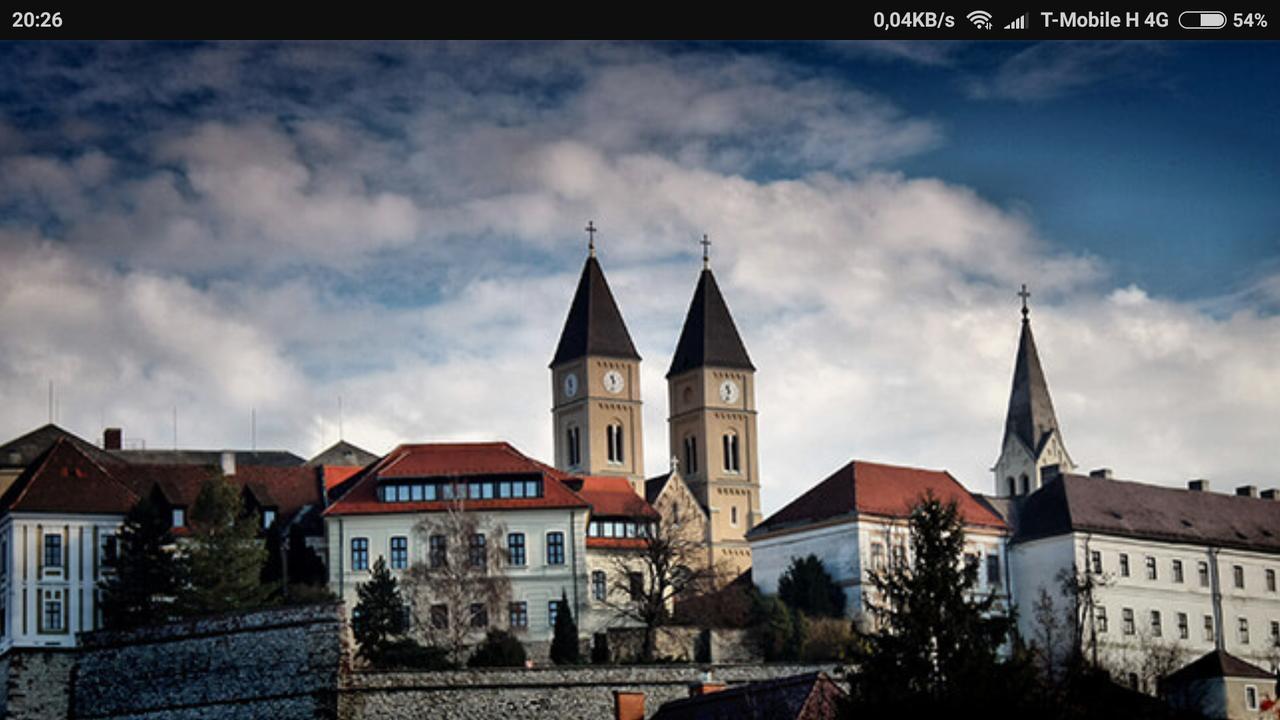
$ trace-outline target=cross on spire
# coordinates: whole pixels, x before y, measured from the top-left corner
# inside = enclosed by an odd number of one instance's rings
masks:
[[[1027,285],[1025,283],[1021,285],[1021,289],[1017,294],[1022,300],[1022,308],[1021,310],[1024,320],[1028,319],[1029,311],[1027,301],[1031,295],[1027,289]]]
[[[585,229],[589,236],[589,255],[593,257],[595,256],[594,234],[599,230],[594,226],[593,221],[589,220],[588,224]]]
[[[712,243],[711,242],[705,233],[700,243],[703,247],[703,263],[704,269],[709,269],[709,248]]]

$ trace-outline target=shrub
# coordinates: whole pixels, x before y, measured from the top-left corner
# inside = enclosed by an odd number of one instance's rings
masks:
[[[488,633],[484,641],[478,645],[468,661],[468,667],[523,667],[527,659],[524,647],[516,637],[509,632],[497,629],[491,629]]]
[[[449,658],[449,651],[444,648],[423,645],[414,640],[405,638],[386,642],[370,659],[375,666],[386,669],[441,670],[451,670],[457,667]]]
[[[801,616],[803,620],[803,635],[800,648],[800,659],[806,662],[842,662],[851,658],[853,654],[852,649],[856,640],[850,620],[834,618],[810,618]]]

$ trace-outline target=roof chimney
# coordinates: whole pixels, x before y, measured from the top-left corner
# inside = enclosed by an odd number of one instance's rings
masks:
[[[221,454],[221,468],[223,476],[234,476],[236,473],[236,453],[233,451],[223,451]]]
[[[1254,485],[1245,485],[1236,487],[1236,495],[1244,497],[1258,498],[1258,488]]]
[[[645,697],[643,692],[614,690],[614,696],[615,720],[644,720],[644,703]]]
[[[122,429],[117,427],[109,427],[104,430],[103,439],[103,449],[110,451],[122,449]]]
[[[1113,472],[1111,468],[1098,468],[1089,472],[1090,477],[1108,479],[1113,479]]]
[[[1274,501],[1280,500],[1280,492],[1275,489],[1269,489],[1261,491],[1260,496],[1263,499]]]
[[[1188,481],[1187,486],[1190,491],[1201,492],[1209,492],[1209,481],[1206,479],[1195,479]]]

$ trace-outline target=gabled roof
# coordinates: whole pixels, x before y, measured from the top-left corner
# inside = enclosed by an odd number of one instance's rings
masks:
[[[592,255],[586,260],[553,360],[549,363],[552,367],[590,355],[638,360],[640,359],[597,259]]]
[[[1014,543],[1080,531],[1172,542],[1178,542],[1274,552],[1280,551],[1280,501],[1182,489],[1085,475],[1067,474],[1052,480],[1026,498],[1019,510]]]
[[[669,472],[661,475],[646,479],[645,484],[645,500],[651,504],[655,503],[661,495],[673,473]]]
[[[909,517],[912,508],[929,492],[944,502],[954,500],[965,524],[1001,529],[1007,526],[988,506],[979,502],[948,472],[853,460],[751,530],[747,537],[756,537],[777,530],[800,527],[843,516],[865,514],[899,518]]]
[[[330,515],[436,512],[448,509],[453,502],[446,500],[390,503],[379,500],[377,490],[381,481],[422,479],[459,480],[521,476],[537,476],[543,482],[543,496],[538,498],[467,499],[466,507],[478,510],[507,510],[588,507],[588,503],[565,484],[571,476],[526,456],[506,442],[460,443],[405,444],[397,447],[376,463],[365,468],[329,491],[331,503],[324,513]]]
[[[836,717],[839,706],[846,693],[823,672],[815,672],[766,681],[733,686],[722,690],[664,703],[650,720],[719,720],[727,718],[738,720],[821,720]]]
[[[672,362],[666,378],[695,368],[711,366],[755,370],[711,270],[706,267],[701,274],[685,320]]]
[[[117,457],[130,464],[189,465],[220,466],[223,451],[216,450],[158,449],[136,450],[125,449],[110,451]],[[237,468],[247,466],[262,466],[285,467],[300,466],[306,463],[305,459],[289,451],[279,450],[251,451],[238,450],[234,451]]]
[[[1276,675],[1219,649],[1206,654],[1164,678],[1164,683],[1180,684],[1200,680],[1216,678],[1254,678],[1275,681]]]
[[[50,512],[74,514],[126,514],[139,499],[138,494],[114,477],[108,469],[92,458],[72,440],[64,437],[58,439],[40,456],[34,459],[0,498],[0,507],[6,512]]]
[[[377,460],[377,456],[345,440],[341,440],[336,443],[309,460],[305,463],[312,466],[328,466],[361,467]]]
[[[66,439],[83,451],[85,455],[99,462],[109,462],[113,459],[108,453],[68,431],[54,424],[50,423],[31,431],[0,446],[0,468],[8,468],[25,467],[48,450],[60,439]]]
[[[565,482],[571,488],[590,505],[592,517],[620,517],[658,519],[660,514],[644,499],[638,496],[626,478],[613,476],[581,476]]]
[[[1013,434],[1021,440],[1034,457],[1038,457],[1048,439],[1053,433],[1061,434],[1044,373],[1038,356],[1028,317],[1024,316],[1016,358],[1014,374],[1006,420],[1005,435]]]

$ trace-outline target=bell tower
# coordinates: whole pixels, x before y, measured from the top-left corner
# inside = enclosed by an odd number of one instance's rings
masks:
[[[594,239],[597,229],[590,221],[586,229],[589,236],[588,253],[550,369],[552,382],[555,465],[560,470],[581,474],[622,476],[627,478],[640,495],[644,494],[642,423],[640,380],[640,359],[597,259]]]
[[[669,396],[669,432],[670,454],[679,459],[682,477],[709,515],[708,538],[712,560],[737,573],[751,566],[750,550],[744,535],[760,520],[757,415],[755,400],[755,370],[709,264],[709,240],[703,236],[703,265],[667,377]]]

